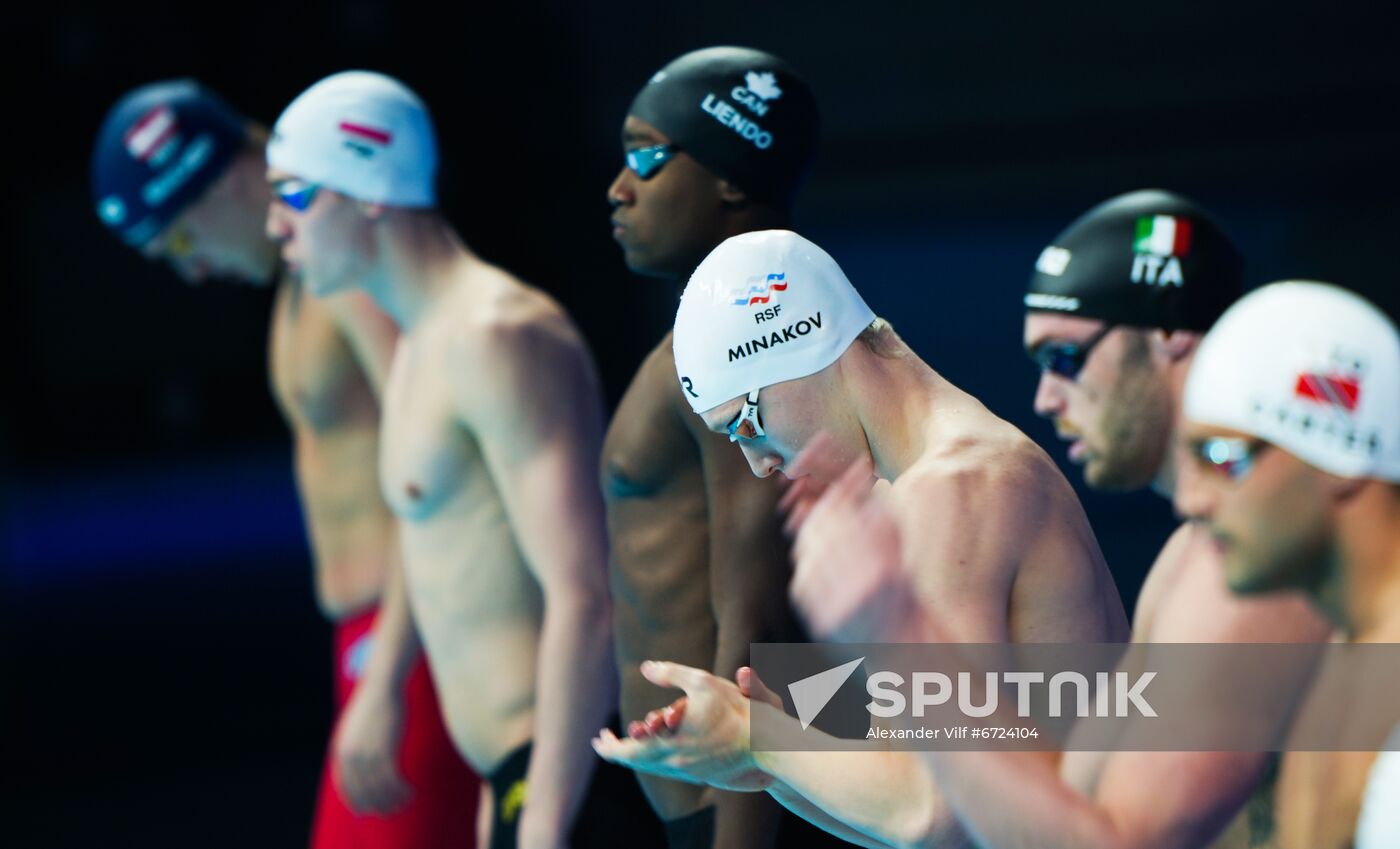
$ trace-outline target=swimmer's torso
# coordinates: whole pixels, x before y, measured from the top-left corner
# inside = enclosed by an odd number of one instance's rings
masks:
[[[518,548],[502,501],[477,441],[461,423],[451,382],[471,373],[474,363],[453,361],[452,336],[470,325],[495,281],[489,278],[481,284],[487,292],[470,292],[464,284],[444,294],[434,312],[401,338],[386,385],[380,472],[385,499],[399,518],[406,579],[414,619],[426,650],[448,728],[459,750],[477,770],[486,773],[532,735],[538,641],[542,618],[542,596]]]
[[[1366,786],[1378,755],[1375,751],[1354,752],[1292,751],[1284,754],[1279,771],[1276,813],[1279,849],[1350,849],[1361,812]],[[1400,616],[1391,621],[1384,622],[1366,634],[1354,636],[1357,643],[1400,643]]]
[[[1245,599],[1231,593],[1226,582],[1223,562],[1204,529],[1187,523],[1172,534],[1150,570],[1134,618],[1133,642],[1158,643],[1239,642],[1247,637],[1256,642],[1283,642],[1321,638],[1326,625],[1308,609],[1306,602],[1297,593]],[[1249,796],[1209,845],[1214,849],[1277,846],[1274,816],[1275,756],[1219,753],[1212,757],[1234,759],[1234,770],[1250,763],[1259,776],[1252,789],[1239,788]],[[1113,755],[1103,752],[1067,752],[1061,769],[1069,781],[1086,792],[1098,795],[1104,765]],[[1142,771],[1169,770],[1178,753],[1132,753],[1128,755]],[[1232,807],[1240,804],[1213,793],[1212,798]],[[1268,631],[1253,627],[1267,622]],[[1217,772],[1226,769],[1223,761]]]
[[[278,284],[269,340],[269,363],[272,391],[294,435],[296,480],[312,548],[318,601],[326,614],[335,619],[377,600],[395,540],[392,518],[380,495],[376,463],[379,429],[379,404],[360,364],[327,306],[301,292],[298,284],[287,282]]]
[[[610,584],[614,602],[615,650],[623,682],[621,710],[624,720],[640,718],[649,710],[669,704],[675,694],[646,682],[636,668],[645,659],[667,659],[709,670],[715,661],[715,617],[711,606],[707,507],[699,448],[679,417],[675,371],[669,334],[647,358],[627,390],[607,431],[602,454],[601,485],[605,497],[610,545]],[[695,810],[702,788],[640,777],[658,811],[669,820]]]

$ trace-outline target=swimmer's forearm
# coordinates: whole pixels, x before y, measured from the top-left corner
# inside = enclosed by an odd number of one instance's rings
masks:
[[[898,751],[859,752],[845,751],[755,752],[758,766],[777,780],[769,791],[776,799],[818,826],[832,832],[827,822],[806,815],[793,806],[797,796],[835,822],[884,845],[899,847],[938,847],[958,845],[958,828],[929,771],[915,753]]]
[[[370,654],[359,687],[376,689],[382,695],[397,697],[401,692],[409,674],[419,655],[420,645],[409,607],[401,559],[396,544],[389,546],[393,553],[387,565],[384,585],[374,629],[374,649]]]
[[[1107,811],[1063,781],[1053,760],[1042,753],[1002,751],[978,751],[970,752],[929,752],[922,755],[932,768],[945,799],[972,840],[983,849],[1014,849],[1032,845],[1046,849],[1132,849],[1133,845],[1109,815]],[[1007,799],[1015,799],[1015,805],[1007,805]]]
[[[749,645],[755,642],[780,642],[800,639],[800,633],[785,601],[785,581],[774,579],[787,574],[786,564],[779,560],[771,564],[772,576],[763,581],[752,575],[740,577],[722,588],[718,580],[711,584],[717,623],[717,644],[713,672],[726,680],[734,680],[738,668],[749,664]],[[736,849],[772,846],[782,817],[782,810],[763,793],[740,793],[715,790],[715,846]],[[746,561],[745,565],[755,571],[765,565]],[[763,598],[751,598],[752,593],[764,592]]]
[[[538,657],[536,706],[533,750],[528,773],[529,800],[522,818],[521,837],[538,833],[543,844],[555,838],[562,846],[587,790],[597,759],[589,740],[606,722],[615,703],[616,681],[611,652],[611,609],[606,594],[574,588],[561,592],[546,585],[545,610]]]
[[[850,827],[816,806],[800,794],[780,782],[776,782],[768,788],[768,794],[793,813],[801,818],[847,842],[872,849],[889,849],[891,845]]]

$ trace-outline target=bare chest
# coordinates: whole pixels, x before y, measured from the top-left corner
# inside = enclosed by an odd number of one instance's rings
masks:
[[[293,290],[292,285],[283,285],[276,298],[269,341],[269,367],[272,389],[281,409],[294,427],[323,432],[348,424],[372,424],[378,413],[373,391],[353,352],[325,307],[314,300]]]
[[[380,476],[386,502],[400,518],[419,523],[439,512],[446,503],[462,495],[472,481],[485,479],[483,460],[476,443],[459,422],[454,406],[450,382],[443,368],[437,367],[431,353],[405,338],[398,346],[385,389],[380,459]]]
[[[627,390],[608,429],[603,446],[601,476],[603,491],[609,503],[628,499],[658,497],[681,486],[693,490],[699,486],[700,459],[698,446],[677,415],[674,394],[676,390],[674,368],[671,364],[668,340],[664,353],[659,349],[653,352]]]

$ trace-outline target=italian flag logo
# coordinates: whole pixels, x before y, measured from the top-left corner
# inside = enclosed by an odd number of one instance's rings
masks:
[[[1137,253],[1148,254],[1165,257],[1170,256],[1182,257],[1189,253],[1191,238],[1191,222],[1187,219],[1163,215],[1141,217],[1137,219],[1134,249]]]

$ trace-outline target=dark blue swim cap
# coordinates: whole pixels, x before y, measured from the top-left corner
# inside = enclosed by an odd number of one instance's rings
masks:
[[[140,248],[164,228],[220,176],[246,140],[247,121],[223,101],[190,79],[152,83],[128,93],[109,110],[99,131],[92,156],[92,189],[98,217],[132,246]]]
[[[727,46],[701,49],[683,55],[659,70],[634,98],[628,113],[651,124],[712,173],[729,180],[752,196],[781,203],[790,202],[810,168],[816,149],[820,121],[816,100],[806,82],[786,62],[766,52],[748,48]]]

